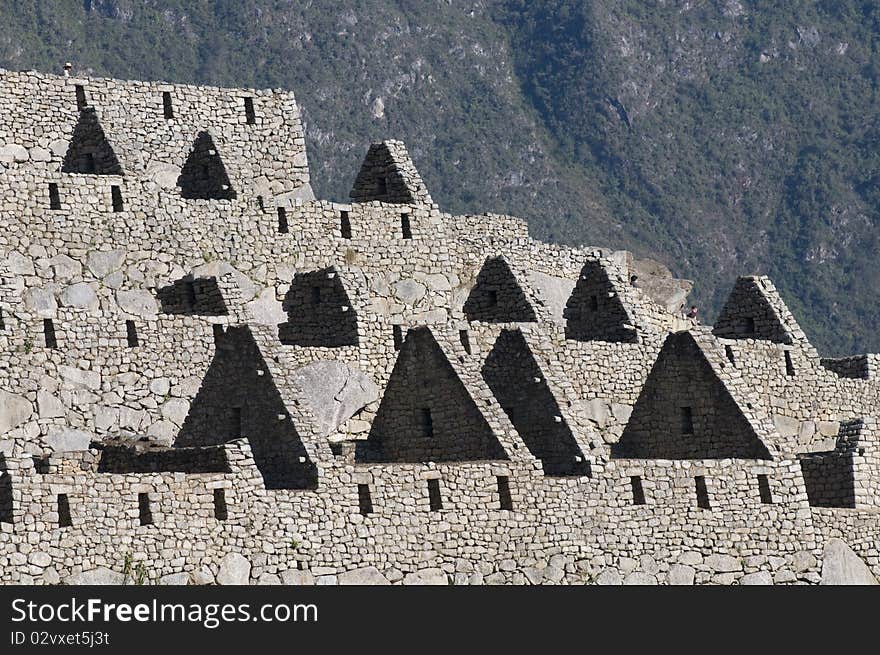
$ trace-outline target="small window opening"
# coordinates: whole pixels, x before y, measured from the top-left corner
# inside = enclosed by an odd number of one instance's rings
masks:
[[[429,496],[430,508],[431,511],[439,511],[443,509],[440,488],[439,479],[435,478],[427,480]]]
[[[240,438],[244,435],[243,422],[243,412],[242,407],[232,407],[231,412],[230,427],[232,431],[233,438]]]
[[[376,180],[376,196],[387,196],[387,182],[386,177],[379,175]]]
[[[459,330],[459,334],[460,342],[462,346],[468,355],[472,354],[471,344],[470,343],[469,334],[468,330]]]
[[[212,491],[213,493],[214,515],[217,520],[224,521],[228,519],[228,513],[225,495],[225,489],[217,488]]]
[[[5,330],[5,325],[3,311],[1,307],[0,309],[0,331]]]
[[[252,97],[244,97],[244,104],[246,119],[246,124],[255,124],[256,122],[254,106]]]
[[[286,209],[282,207],[277,207],[278,227],[278,232],[284,234],[288,233],[289,231],[288,219],[287,218]]]
[[[264,199],[262,195],[258,195],[257,198],[257,202],[258,206],[261,211],[264,211],[265,209]]]
[[[352,238],[350,219],[348,211],[340,211],[340,230],[342,238],[348,239]]]
[[[400,215],[401,221],[402,237],[405,239],[412,239],[411,225],[410,220],[410,215],[407,213],[403,213]]]
[[[115,213],[122,212],[124,208],[124,204],[120,187],[116,185],[112,185],[111,190],[112,208]]]
[[[60,528],[70,527],[73,525],[68,496],[67,494],[58,494],[57,499],[58,524]]]
[[[695,486],[697,498],[697,504],[699,508],[706,509],[710,509],[711,507],[706,482],[704,476],[695,476]]]
[[[420,420],[423,436],[427,438],[433,438],[434,432],[433,420],[430,408],[420,408]]]
[[[96,170],[95,158],[93,153],[88,152],[83,154],[82,164],[83,168],[82,172],[85,174],[95,174]]]
[[[75,85],[75,92],[77,107],[78,110],[81,111],[87,107],[87,103],[85,90],[84,86],[80,85]]]
[[[633,505],[645,505],[646,503],[644,491],[641,478],[640,476],[633,476],[630,478],[633,501]]]
[[[768,476],[765,474],[759,474],[757,477],[758,481],[758,485],[761,502],[765,504],[772,504],[773,502],[771,490]]]
[[[163,113],[165,119],[170,119],[174,118],[174,114],[173,109],[171,93],[167,91],[162,93],[163,103]]]
[[[149,525],[153,524],[153,517],[152,515],[150,498],[148,493],[138,493],[138,499],[139,515],[140,525]]]
[[[126,325],[127,343],[129,347],[139,347],[139,340],[136,326],[134,320],[126,320]]]
[[[746,335],[755,335],[755,319],[752,317],[746,317],[743,321],[743,330]]]
[[[45,344],[46,347],[52,349],[57,349],[58,345],[53,320],[51,319],[44,319],[43,324]]]
[[[51,210],[60,210],[61,206],[59,190],[57,183],[49,183],[48,188],[50,207]]]
[[[513,503],[509,483],[509,478],[506,476],[497,476],[497,484],[499,497],[500,507],[501,510],[513,510]]]
[[[321,286],[311,286],[311,304],[316,305],[321,303]]]
[[[213,338],[215,346],[219,345],[220,342],[224,334],[224,330],[222,325],[218,324],[213,324],[212,329],[213,334]]]
[[[393,336],[394,350],[399,351],[402,347],[404,341],[403,336],[402,325],[392,325]]]
[[[594,295],[590,297],[590,311],[595,312],[599,311],[598,310],[598,297]]]
[[[691,407],[680,407],[681,431],[683,435],[690,435],[694,434],[693,412]]]
[[[725,345],[725,354],[730,363],[735,366],[736,364],[734,353],[732,346],[728,344],[729,345]]]
[[[785,368],[787,377],[795,377],[795,370],[791,356],[790,352],[786,350],[784,352]]]
[[[373,513],[373,507],[370,489],[368,484],[358,484],[358,490],[359,510],[362,515],[367,515]]]
[[[487,298],[489,305],[494,307],[498,305],[498,291],[493,289],[487,290]]]

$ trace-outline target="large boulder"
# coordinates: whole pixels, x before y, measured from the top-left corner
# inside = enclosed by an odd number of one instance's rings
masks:
[[[216,578],[218,584],[223,585],[249,585],[251,567],[251,563],[242,555],[234,552],[224,556],[220,562],[219,567],[219,571]]]
[[[575,280],[552,276],[536,271],[529,271],[528,276],[529,282],[537,293],[538,298],[548,310],[553,321],[561,325],[565,324],[564,310],[575,286]]]
[[[846,543],[839,539],[833,538],[826,543],[824,551],[821,581],[821,585],[876,585],[879,583],[868,567],[862,560]]]
[[[156,316],[159,309],[157,301],[152,294],[144,290],[119,290],[116,295],[117,303],[124,313],[143,318],[151,318]]]
[[[87,258],[87,266],[94,276],[100,279],[121,268],[125,260],[126,252],[123,248],[109,251],[90,251]]]
[[[434,585],[439,586],[444,585],[448,585],[449,583],[446,573],[442,569],[436,568],[427,568],[406,575],[402,581],[402,585]]]
[[[0,435],[9,431],[27,421],[33,415],[33,404],[26,398],[6,391],[0,390]]]
[[[64,306],[83,309],[96,309],[99,305],[99,301],[94,288],[91,284],[82,282],[74,284],[65,288],[61,295],[61,300]]]
[[[345,572],[338,575],[338,585],[389,585],[390,583],[384,575],[372,566],[362,568]]]
[[[88,450],[93,436],[81,430],[68,428],[55,431],[49,434],[45,439],[47,445],[56,453],[84,451]]]
[[[317,430],[324,436],[331,433],[363,407],[379,399],[379,389],[372,378],[357,369],[335,361],[319,360],[296,370],[294,374],[294,380],[303,393],[304,400],[315,417]]]
[[[70,585],[121,585],[125,583],[125,578],[124,574],[113,571],[105,567],[98,567],[98,568],[71,575],[65,579],[65,584]]]

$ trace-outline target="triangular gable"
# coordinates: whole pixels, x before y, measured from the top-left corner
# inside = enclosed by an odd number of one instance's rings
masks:
[[[279,340],[286,345],[332,347],[355,345],[359,343],[357,316],[339,273],[334,266],[323,269],[296,274],[282,303],[282,308],[288,315],[288,321],[278,326]]]
[[[187,315],[220,316],[229,314],[224,298],[216,277],[195,277],[191,275],[187,275],[162,288],[157,291],[157,297],[160,303],[162,313],[168,314]]]
[[[236,327],[230,326],[215,335],[216,351],[174,444],[178,448],[211,447],[246,437],[267,489],[312,489],[317,487],[317,470],[287,409],[272,374],[250,329],[246,326]]]
[[[566,339],[581,341],[600,341],[634,343],[638,340],[638,333],[633,324],[633,318],[625,306],[621,297],[621,289],[611,280],[605,266],[598,260],[588,260],[584,266],[564,311]]]
[[[669,335],[664,343],[638,398],[620,440],[612,447],[612,456],[617,457],[657,459],[719,459],[726,458],[771,459],[770,453],[762,438],[770,435],[768,426],[744,414],[745,400],[737,401],[731,393],[733,386],[724,382],[691,332],[680,332]]]
[[[177,180],[177,185],[181,190],[181,197],[188,199],[233,199],[237,197],[236,191],[232,187],[227,171],[211,136],[207,131],[202,131],[198,135]]]
[[[483,365],[482,376],[533,456],[541,461],[544,473],[549,476],[577,476],[590,475],[590,466],[569,427],[540,367],[520,330],[502,330]]]
[[[537,317],[522,288],[504,258],[500,256],[486,259],[463,307],[467,320],[493,323],[535,322]]]
[[[378,201],[391,203],[433,205],[433,201],[403,143],[395,140],[387,140],[380,143],[371,144],[354,183],[350,196],[353,202],[361,202]]]
[[[93,107],[85,107],[79,113],[79,118],[75,127],[66,153],[63,160],[61,171],[65,173],[103,175],[123,175],[123,170],[113,149],[107,138]]]
[[[385,389],[367,440],[358,444],[358,461],[375,462],[423,462],[497,460],[508,459],[507,454],[469,391],[428,328],[419,326],[408,331]]]
[[[718,338],[770,340],[777,343],[790,344],[797,340],[804,340],[802,331],[769,278],[762,276],[750,276],[738,278],[731,293],[721,311],[713,329],[713,334]]]

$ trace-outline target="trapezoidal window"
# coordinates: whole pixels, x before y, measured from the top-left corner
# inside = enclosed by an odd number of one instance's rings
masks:
[[[345,239],[352,239],[352,233],[349,212],[347,211],[340,211],[340,229],[341,237]]]
[[[57,349],[58,345],[53,320],[51,319],[44,319],[43,323],[44,339],[46,348]]]
[[[57,503],[58,525],[61,528],[71,527],[73,524],[70,508],[68,494],[57,494]]]
[[[472,354],[471,343],[470,344],[469,331],[467,330],[459,330],[459,339],[462,346],[467,354],[470,355]]]
[[[754,336],[756,332],[756,328],[755,321],[754,317],[746,317],[742,319],[741,328],[742,333],[747,336]]]
[[[111,196],[112,206],[113,212],[118,213],[123,211],[124,207],[123,199],[120,186],[115,185],[111,185]]]
[[[126,333],[127,343],[128,347],[134,348],[139,346],[139,340],[136,325],[133,320],[126,320]]]
[[[421,429],[423,437],[428,438],[433,438],[434,434],[433,420],[430,408],[421,408],[419,411]]]
[[[225,494],[225,490],[221,488],[217,488],[213,490],[213,497],[214,515],[216,520],[223,521],[228,520],[228,512]]]
[[[691,407],[687,406],[680,408],[681,432],[684,435],[693,435],[694,433],[693,411]]]
[[[509,483],[509,478],[506,476],[497,476],[497,486],[500,510],[513,511],[513,503]]]
[[[246,124],[252,125],[256,123],[256,118],[255,114],[253,98],[251,97],[244,97],[244,105],[246,121]]]
[[[163,114],[165,119],[173,119],[174,115],[171,92],[166,91],[162,93],[163,110]]]
[[[138,504],[140,525],[149,525],[153,524],[153,518],[150,498],[148,493],[142,493],[144,492],[138,494]]]
[[[402,238],[407,239],[412,239],[412,234],[410,218],[410,213],[402,213],[400,216],[401,222],[401,226]]]
[[[376,196],[383,197],[387,195],[388,191],[388,185],[386,177],[381,174],[376,177],[376,190],[375,192]]]
[[[431,511],[439,511],[443,509],[440,487],[440,480],[436,478],[427,479],[427,483],[429,495],[429,505]]]
[[[370,488],[368,484],[358,484],[358,496],[359,510],[362,515],[368,515],[374,512]]]
[[[402,346],[404,341],[403,336],[402,326],[396,324],[392,326],[393,342],[395,351],[399,351]]]
[[[634,505],[646,505],[646,500],[641,477],[639,476],[632,476],[630,480],[633,502]]]
[[[791,377],[795,377],[796,374],[792,359],[790,352],[787,349],[784,353],[784,358],[785,370],[786,376]]]
[[[732,365],[736,366],[735,355],[732,346],[728,344],[729,345],[725,345],[725,354],[728,360]]]
[[[765,474],[758,474],[757,477],[760,500],[764,504],[773,504],[773,499],[768,476]]]
[[[84,86],[80,85],[75,85],[75,96],[76,100],[77,110],[80,111],[84,110],[88,105]]]
[[[697,506],[702,509],[711,509],[708,491],[705,478],[704,476],[696,476],[694,479],[697,502]]]
[[[287,216],[286,209],[282,207],[277,207],[278,229],[278,233],[283,234],[289,233],[289,226]]]
[[[48,183],[48,194],[49,198],[50,210],[61,210],[61,204],[58,183]]]

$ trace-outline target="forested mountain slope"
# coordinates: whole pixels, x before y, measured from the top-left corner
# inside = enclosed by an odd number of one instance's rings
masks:
[[[56,72],[69,59],[80,73],[184,82],[293,89],[304,111],[315,193],[344,200],[369,141],[383,137],[404,139],[436,200],[449,211],[502,211],[526,217],[537,238],[626,248],[665,261],[677,275],[696,280],[694,296],[710,320],[738,273],[770,274],[823,354],[880,350],[880,273],[874,264],[880,215],[880,130],[877,85],[880,78],[880,8],[875,2],[703,0],[502,0],[464,1],[371,0],[326,2],[283,0],[22,0],[0,4],[0,65],[15,69],[32,68]]]

